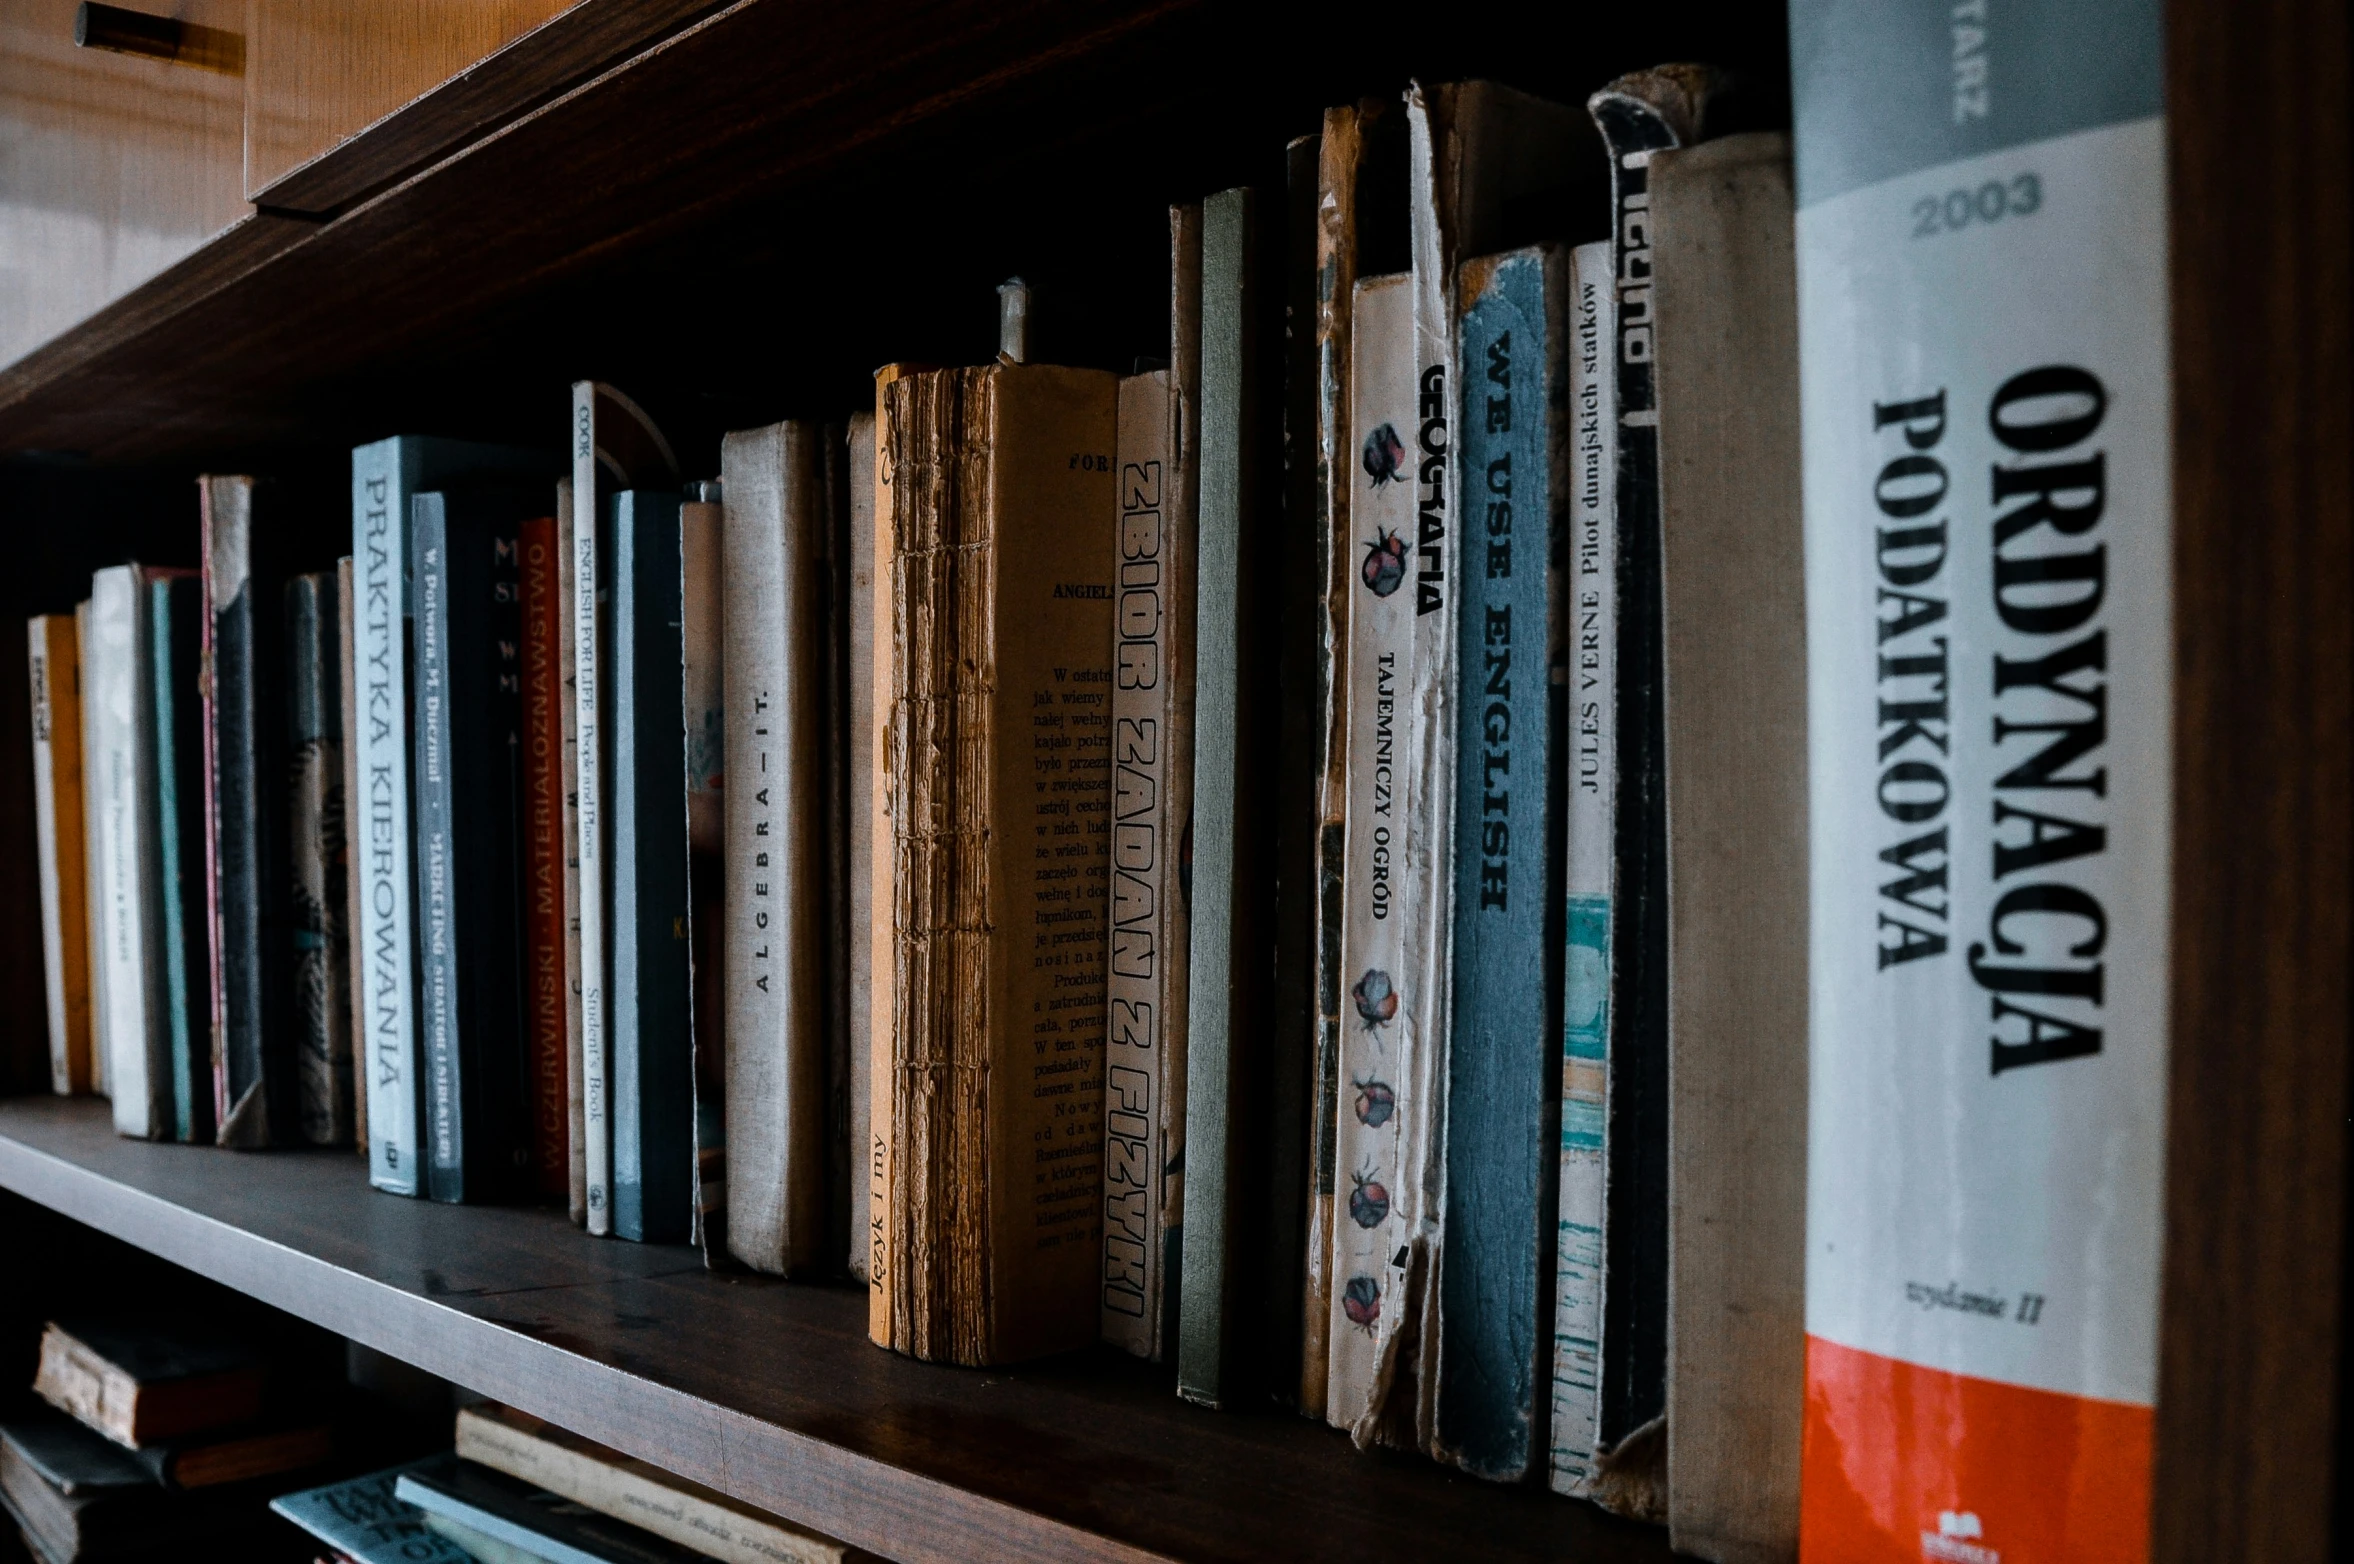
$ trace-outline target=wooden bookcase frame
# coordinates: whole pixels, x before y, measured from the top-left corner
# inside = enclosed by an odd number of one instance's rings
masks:
[[[2176,432],[2176,709],[2172,1094],[2153,1558],[2176,1564],[2243,1558],[2319,1563],[2345,1547],[2347,1154],[2354,622],[2354,153],[2348,17],[2338,0],[2171,0],[2167,8]],[[646,42],[645,18],[702,11],[633,0],[602,33],[586,13],[476,80],[417,99],[311,170],[298,213],[274,205],[0,374],[0,452],[61,451],[164,470],[348,447],[448,374],[435,343],[489,331],[556,384],[597,367],[598,320],[647,255],[672,268],[746,212],[913,157],[950,158],[975,122],[1047,146],[1089,127],[1116,137],[1142,90],[1205,124],[1268,90],[1305,110],[1374,82],[1297,61],[1396,59],[1421,13],[1386,4],[1356,18],[1215,0],[845,3],[739,0]],[[550,1212],[440,1208],[370,1194],[354,1161],[311,1153],[256,1159],[116,1140],[93,1106],[33,1098],[0,1103],[0,1187],[402,1359],[897,1558],[1326,1557],[1665,1559],[1662,1535],[1532,1491],[1506,1492],[1276,1416],[1219,1416],[1181,1407],[1157,1373],[1111,1357],[987,1375],[909,1363],[869,1347],[852,1293],[706,1276],[686,1253],[588,1242]],[[1591,33],[1589,80],[1738,36],[1744,64],[1777,70],[1778,9],[1695,3]],[[1514,71],[1492,28],[1432,45],[1433,76]],[[1237,177],[1234,162],[1204,157],[1180,200]],[[24,787],[0,786],[0,825],[24,835]]]

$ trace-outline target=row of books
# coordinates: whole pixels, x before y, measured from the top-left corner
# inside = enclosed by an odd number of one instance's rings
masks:
[[[2166,384],[2154,21],[2142,17],[2096,93],[1896,132],[1895,88],[1814,21],[1799,33],[1797,132],[1718,134],[1723,82],[1702,66],[1637,72],[1574,107],[1475,82],[1339,107],[1289,150],[1284,190],[1229,190],[1172,210],[1168,360],[1128,374],[1028,363],[1017,287],[995,363],[879,370],[871,412],[729,435],[716,485],[687,485],[655,424],[609,387],[576,386],[569,488],[502,489],[538,457],[403,439],[356,452],[348,648],[358,1074],[376,1183],[449,1199],[562,1188],[591,1231],[702,1240],[716,1261],[866,1282],[874,1341],[928,1360],[996,1364],[1103,1340],[1174,1366],[1179,1393],[1214,1407],[1281,1400],[1377,1443],[1670,1520],[1677,1546],[1719,1557],[1792,1545],[1803,1483],[1822,1535],[1979,1547],[1956,1482],[2029,1396],[2112,1408],[2125,1476],[2096,1502],[2036,1481],[2062,1533],[2125,1525],[2146,1493],[2163,1091],[2164,790],[2101,764],[2111,732],[2164,733],[2165,418],[2131,388]],[[239,1018],[262,1003],[239,907],[238,648],[229,479],[207,483],[211,788],[206,837],[217,1135],[246,1122]],[[157,1134],[174,1034],[117,1028],[120,927],[92,925],[118,1124]],[[1955,1417],[1904,1469],[1900,1518],[1864,1513],[1835,1452],[1902,1443],[1896,1379]],[[98,777],[151,779],[176,703],[105,702],[137,738],[88,740]],[[2058,200],[2059,171],[2149,195],[2134,216]],[[1963,547],[1963,460],[1990,467],[1989,546]],[[196,970],[208,947],[163,914],[147,970]],[[2001,287],[2018,305],[1981,341],[1954,312]],[[1961,1176],[1974,1145],[2016,1153],[2000,1188]],[[1920,1114],[1950,1130],[1934,1169],[1910,1143]],[[1948,852],[1966,803],[1992,850]]]

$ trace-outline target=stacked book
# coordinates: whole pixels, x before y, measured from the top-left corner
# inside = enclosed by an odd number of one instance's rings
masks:
[[[49,1564],[212,1556],[266,1559],[304,1557],[291,1534],[269,1517],[264,1489],[285,1475],[322,1466],[334,1456],[337,1429],[318,1401],[289,1394],[259,1350],[237,1336],[184,1325],[168,1329],[150,1323],[78,1318],[48,1323],[40,1344],[33,1400],[0,1419],[0,1500],[35,1555]]]
[[[455,1452],[274,1499],[269,1507],[322,1544],[333,1564],[681,1564],[709,1558],[733,1564],[853,1564],[873,1557],[516,1411],[485,1403],[458,1413]]]
[[[2105,813],[2109,659],[2133,632],[2102,605],[2164,603],[2163,536],[2081,545],[2124,479],[2164,470],[2163,418],[2075,359],[1980,365],[1971,412],[1903,343],[1981,247],[2060,230],[2041,173],[2008,169],[1915,204],[1902,266],[1841,212],[1901,166],[1837,104],[1880,101],[1802,25],[1797,188],[1789,135],[1727,129],[1726,83],[1701,65],[1635,72],[1566,104],[1477,81],[1342,105],[1287,150],[1285,181],[1171,209],[1166,350],[1114,369],[1035,362],[1028,289],[1008,283],[992,362],[878,369],[872,406],[725,435],[715,479],[690,480],[658,424],[611,386],[574,386],[568,468],[542,453],[401,436],[353,452],[350,559],[310,574],[265,484],[204,480],[202,573],[106,569],[79,612],[33,622],[34,728],[56,1087],[109,1093],[124,1133],[240,1145],[357,1139],[380,1189],[447,1200],[562,1199],[590,1233],[701,1245],[711,1264],[865,1283],[873,1341],[919,1358],[986,1366],[1103,1342],[1172,1367],[1176,1392],[1206,1406],[1290,1405],[1354,1438],[1670,1522],[1678,1546],[1712,1557],[1783,1557],[1796,1543],[1808,1406],[1826,1451],[1893,1416],[1874,1386],[1892,1363],[1956,1406],[2011,1406],[1972,1380],[2122,1405],[2114,1440],[2147,1470],[2161,1048],[2140,1048],[2117,1099],[2063,1088],[2103,1069],[2103,949],[2162,953],[2163,862],[2163,789]],[[1916,1167],[1891,1105],[1945,1100],[2028,1166],[2078,1169],[2063,1258],[2018,1259],[2001,1234],[2043,1232],[2041,1195],[1959,1190],[1960,1142]],[[2164,287],[2142,228],[2116,236],[2123,291],[2077,301],[2084,356],[2159,336]],[[2114,1263],[2124,1355],[2092,1372],[2036,1335],[2055,1265],[2085,1306]],[[1967,615],[1956,589],[1964,422],[2001,508]],[[1957,924],[1962,790],[1994,830],[1983,942]],[[2116,1177],[2057,1149],[2068,1112],[2111,1127]],[[1880,1058],[1916,1012],[1943,1017],[1936,1066]],[[1802,507],[1800,255],[1809,272],[1809,498]],[[1818,1178],[1819,1297],[1808,1297],[1810,1027]],[[1961,1253],[2022,1280],[1982,1289]],[[2163,688],[2132,711],[2162,730]]]

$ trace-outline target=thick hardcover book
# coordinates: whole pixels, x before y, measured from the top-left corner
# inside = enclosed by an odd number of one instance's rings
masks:
[[[692,1235],[694,1154],[685,748],[680,714],[683,708],[680,500],[676,494],[628,489],[614,496],[608,511],[612,589],[606,710],[611,722],[609,786],[611,891],[610,1034],[612,1232],[642,1242],[686,1243]]]
[[[27,621],[37,846],[52,1090],[61,1096],[92,1091],[92,1007],[84,801],[81,665],[76,618],[64,615],[37,615]]]
[[[1609,243],[1597,241],[1573,251],[1566,327],[1570,398],[1569,557],[1566,561],[1568,698],[1562,831],[1563,873],[1560,1129],[1553,1313],[1550,1483],[1562,1493],[1586,1496],[1597,1475],[1606,1220],[1605,1132],[1611,1027],[1609,992],[1615,856],[1617,539],[1615,506],[1614,279]]]
[[[75,608],[75,628],[81,713],[85,936],[90,990],[90,1088],[99,1096],[110,1096],[109,1024],[106,1000],[107,956],[103,826],[105,819],[105,790],[109,784],[108,768],[101,764],[98,738],[100,715],[98,698],[100,658],[92,618],[93,598],[83,598]]]
[[[730,1564],[838,1564],[869,1555],[511,1408],[482,1404],[458,1412],[455,1451],[461,1458]]]
[[[599,565],[605,542],[602,499],[630,486],[675,484],[680,474],[666,438],[638,406],[614,387],[583,380],[571,386],[570,475],[573,528],[575,785],[580,931],[583,1179],[587,1229],[600,1236],[612,1232],[613,1127],[609,1116],[611,1081],[612,852],[615,842],[607,816],[612,740],[605,677],[613,646],[607,619],[611,568]]]
[[[1179,431],[1170,373],[1164,370],[1121,381],[1116,461],[1119,510],[1114,562],[1118,583],[1112,700],[1113,851],[1106,1053],[1105,1208],[1102,1322],[1104,1339],[1150,1361],[1163,1358],[1163,1294],[1167,1284],[1160,1173],[1169,1143],[1170,1017],[1183,1015],[1184,964],[1173,953],[1185,938],[1178,856],[1184,821],[1172,813],[1175,732],[1190,692],[1190,599],[1183,579],[1190,574],[1190,529],[1177,520]]]
[[[270,1509],[354,1564],[479,1564],[472,1555],[427,1528],[423,1511],[395,1496],[400,1477],[408,1468],[398,1467],[348,1480],[271,1499]]]
[[[1561,937],[1560,831],[1566,694],[1564,568],[1568,561],[1567,252],[1551,244],[1462,262],[1458,274],[1459,419],[1454,453],[1467,506],[1460,578],[1452,974],[1436,1453],[1480,1477],[1517,1482],[1545,1460],[1559,1101],[1556,1059]]]
[[[353,1141],[355,1116],[351,1050],[346,905],[347,860],[344,818],[341,631],[334,578],[324,572],[298,575],[285,584],[287,762],[290,786],[291,998],[288,1018],[293,1031],[299,1138],[312,1145],[347,1145]]]
[[[1104,984],[1110,836],[1111,673],[1117,381],[1107,372],[1006,363],[909,375],[887,387],[886,417],[895,485],[894,640],[893,814],[897,949],[891,1219],[891,1319],[909,1322],[896,1344],[917,1356],[975,1364],[1008,1362],[1091,1343],[1100,1333]]]
[[[1648,156],[1698,139],[1714,77],[1702,67],[1665,67],[1621,78],[1591,97],[1588,107],[1608,149],[1618,298],[1615,370],[1618,429],[1616,500],[1619,534],[1617,865],[1613,923],[1607,1185],[1609,1190],[1600,1439],[1611,1479],[1595,1489],[1599,1502],[1626,1512],[1664,1517],[1662,1445],[1648,1436],[1666,1408],[1668,1143],[1666,800],[1664,776],[1655,317],[1656,261],[1648,224]]]
[[[832,746],[824,742],[819,635],[826,518],[823,511],[823,424],[787,423],[731,434],[723,441],[724,543],[725,742],[732,784],[725,793],[725,1081],[730,1173],[727,1209],[728,1249],[753,1269],[784,1276],[820,1265],[826,1218],[826,765]]]
[[[157,571],[146,580],[156,783],[157,878],[165,1008],[170,1037],[170,1137],[185,1143],[210,1143],[214,1137],[213,1069],[208,1037],[212,1015],[204,872],[204,743],[199,695],[203,607],[200,584],[190,573]]]
[[[1351,521],[1355,464],[1350,438],[1350,344],[1355,283],[1361,271],[1404,270],[1405,150],[1403,110],[1393,101],[1370,99],[1326,111],[1320,136],[1313,241],[1313,505],[1320,593],[1312,614],[1318,661],[1315,894],[1312,911],[1314,1025],[1307,1177],[1310,1181],[1302,1303],[1301,1413],[1324,1418],[1330,1367],[1333,1225],[1338,1215],[1336,1142],[1346,982],[1341,965],[1341,932],[1345,919],[1349,601],[1359,561]],[[1396,254],[1381,254],[1385,238]]]
[[[730,965],[725,956],[725,776],[726,730],[723,599],[731,552],[723,548],[722,484],[692,481],[680,511],[682,681],[681,705],[688,854],[688,915],[694,1126],[694,1239],[712,1268],[726,1268],[729,1254],[728,1132],[731,1119],[726,1099],[728,1018],[725,1006]],[[831,1016],[821,983],[804,1002],[821,1014]]]
[[[362,924],[362,880],[354,830],[362,794],[359,767],[359,678],[355,653],[357,644],[353,559],[347,555],[338,560],[336,574],[340,714],[344,860],[345,1001],[352,1087],[352,1142],[364,1158],[368,1153],[368,1057],[361,990],[361,952],[357,942]]]
[[[1654,157],[1649,175],[1657,276],[1667,782],[1669,811],[1670,1323],[1667,1435],[1670,1540],[1679,1551],[1721,1561],[1788,1559],[1795,1555],[1803,1410],[1807,996],[1806,708],[1802,687],[1787,675],[1806,658],[1791,195],[1787,137],[1749,133]]]
[[[578,665],[575,521],[569,476],[556,484],[556,525],[558,559],[561,770],[564,936],[568,1213],[575,1226],[585,1226],[587,1218],[587,1159],[584,1107],[583,1027],[578,786]]]
[[[145,601],[150,572],[135,564],[94,572],[84,659],[91,731],[87,762],[97,776],[92,792],[100,946],[96,967],[102,972],[105,1055],[115,1128],[122,1134],[154,1139],[173,1133],[171,1053],[158,867],[150,616]]]
[[[524,519],[517,531],[521,626],[523,811],[522,846],[525,1019],[530,1180],[533,1193],[546,1200],[566,1199],[571,1184],[567,1020],[565,863],[562,712],[567,698],[560,671],[561,632],[558,523],[552,515]]]
[[[1336,481],[1349,483],[1354,589],[1347,607],[1347,737],[1341,961],[1349,1004],[1335,1067],[1342,1084],[1335,1109],[1334,1156],[1348,1189],[1336,1188],[1331,1233],[1326,1418],[1334,1427],[1354,1429],[1372,1416],[1405,1314],[1389,1268],[1405,1232],[1397,1207],[1404,1112],[1415,1105],[1404,1089],[1430,1040],[1427,1014],[1409,988],[1408,910],[1400,896],[1406,862],[1424,855],[1426,767],[1412,737],[1417,718],[1407,699],[1420,652],[1408,576],[1416,509],[1409,441],[1416,413],[1411,274],[1399,273],[1357,281],[1351,313],[1350,466]]]
[[[1904,13],[1810,0],[1792,11],[1811,799],[1811,1050],[1803,1556],[1810,1559],[2148,1557],[2150,1528],[2168,1092],[2170,942],[2204,932],[2170,926],[2176,708],[2171,445],[2166,65],[2160,5],[2021,4],[2005,10],[1991,37],[1939,25],[1933,62]],[[1850,1473],[1877,1473],[1868,1499]]]
[[[426,1512],[429,1519],[446,1518],[474,1533],[519,1551],[521,1556],[551,1564],[689,1564],[708,1555],[491,1469],[450,1457],[405,1468],[395,1482],[395,1497]]]
[[[427,1082],[427,1193],[444,1202],[493,1200],[512,1194],[527,1178],[529,1134],[524,1012],[522,681],[518,528],[539,506],[539,495],[523,491],[480,489],[423,492],[414,499],[411,535],[415,592],[417,840],[421,1037]]]
[[[37,1558],[55,1564],[89,1561],[202,1557],[285,1560],[291,1552],[249,1493],[225,1492],[191,1495],[171,1492],[140,1471],[138,1481],[77,1482],[70,1490],[43,1472],[42,1459],[56,1455],[36,1428],[14,1420],[0,1427],[0,1526],[14,1520],[9,1543],[21,1529],[25,1551],[10,1551],[13,1559]]]
[[[354,874],[360,880],[360,919],[353,927],[354,969],[367,1078],[367,1132],[371,1181],[378,1189],[413,1195],[424,1193],[420,1130],[424,1084],[417,1029],[417,944],[411,767],[414,756],[411,659],[413,604],[410,534],[413,495],[468,476],[546,472],[548,455],[518,448],[400,435],[355,448],[352,454],[353,623],[359,714],[350,734],[360,786],[349,805]]]
[[[1179,1395],[1215,1407],[1271,1388],[1287,1394],[1296,1384],[1299,1181],[1283,1187],[1268,1180],[1282,1141],[1305,1128],[1276,1120],[1277,1066],[1295,1061],[1268,1038],[1273,836],[1266,799],[1253,791],[1272,757],[1267,682],[1267,571],[1253,543],[1278,497],[1267,492],[1269,388],[1262,353],[1270,334],[1262,223],[1255,192],[1238,188],[1205,200],[1202,219],[1201,404],[1196,540],[1192,835],[1187,1012],[1187,1182],[1177,1359]],[[1294,1283],[1279,1300],[1265,1290],[1282,1273]]]
[[[213,1094],[220,1144],[252,1149],[297,1137],[299,1092],[288,979],[292,948],[284,699],[286,664],[282,594],[284,530],[249,476],[200,477],[205,606],[203,706],[208,815],[204,857],[210,904]]]

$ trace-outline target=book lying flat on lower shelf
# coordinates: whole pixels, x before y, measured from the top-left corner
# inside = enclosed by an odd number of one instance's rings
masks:
[[[706,1555],[489,1468],[448,1456],[405,1467],[395,1479],[394,1497],[420,1510],[429,1528],[444,1520],[519,1551],[524,1557],[554,1564],[685,1564]]]
[[[481,1465],[729,1564],[841,1564],[871,1556],[511,1408],[486,1404],[462,1409],[457,1418],[455,1453],[463,1460]]]
[[[48,1402],[127,1448],[244,1423],[260,1415],[266,1371],[255,1348],[237,1337],[196,1328],[165,1330],[98,1319],[73,1319],[48,1323],[42,1335],[34,1391]]]
[[[355,1564],[480,1564],[466,1549],[437,1535],[426,1525],[423,1511],[396,1496],[397,1484],[409,1467],[397,1467],[352,1479],[271,1499],[269,1509]]]

